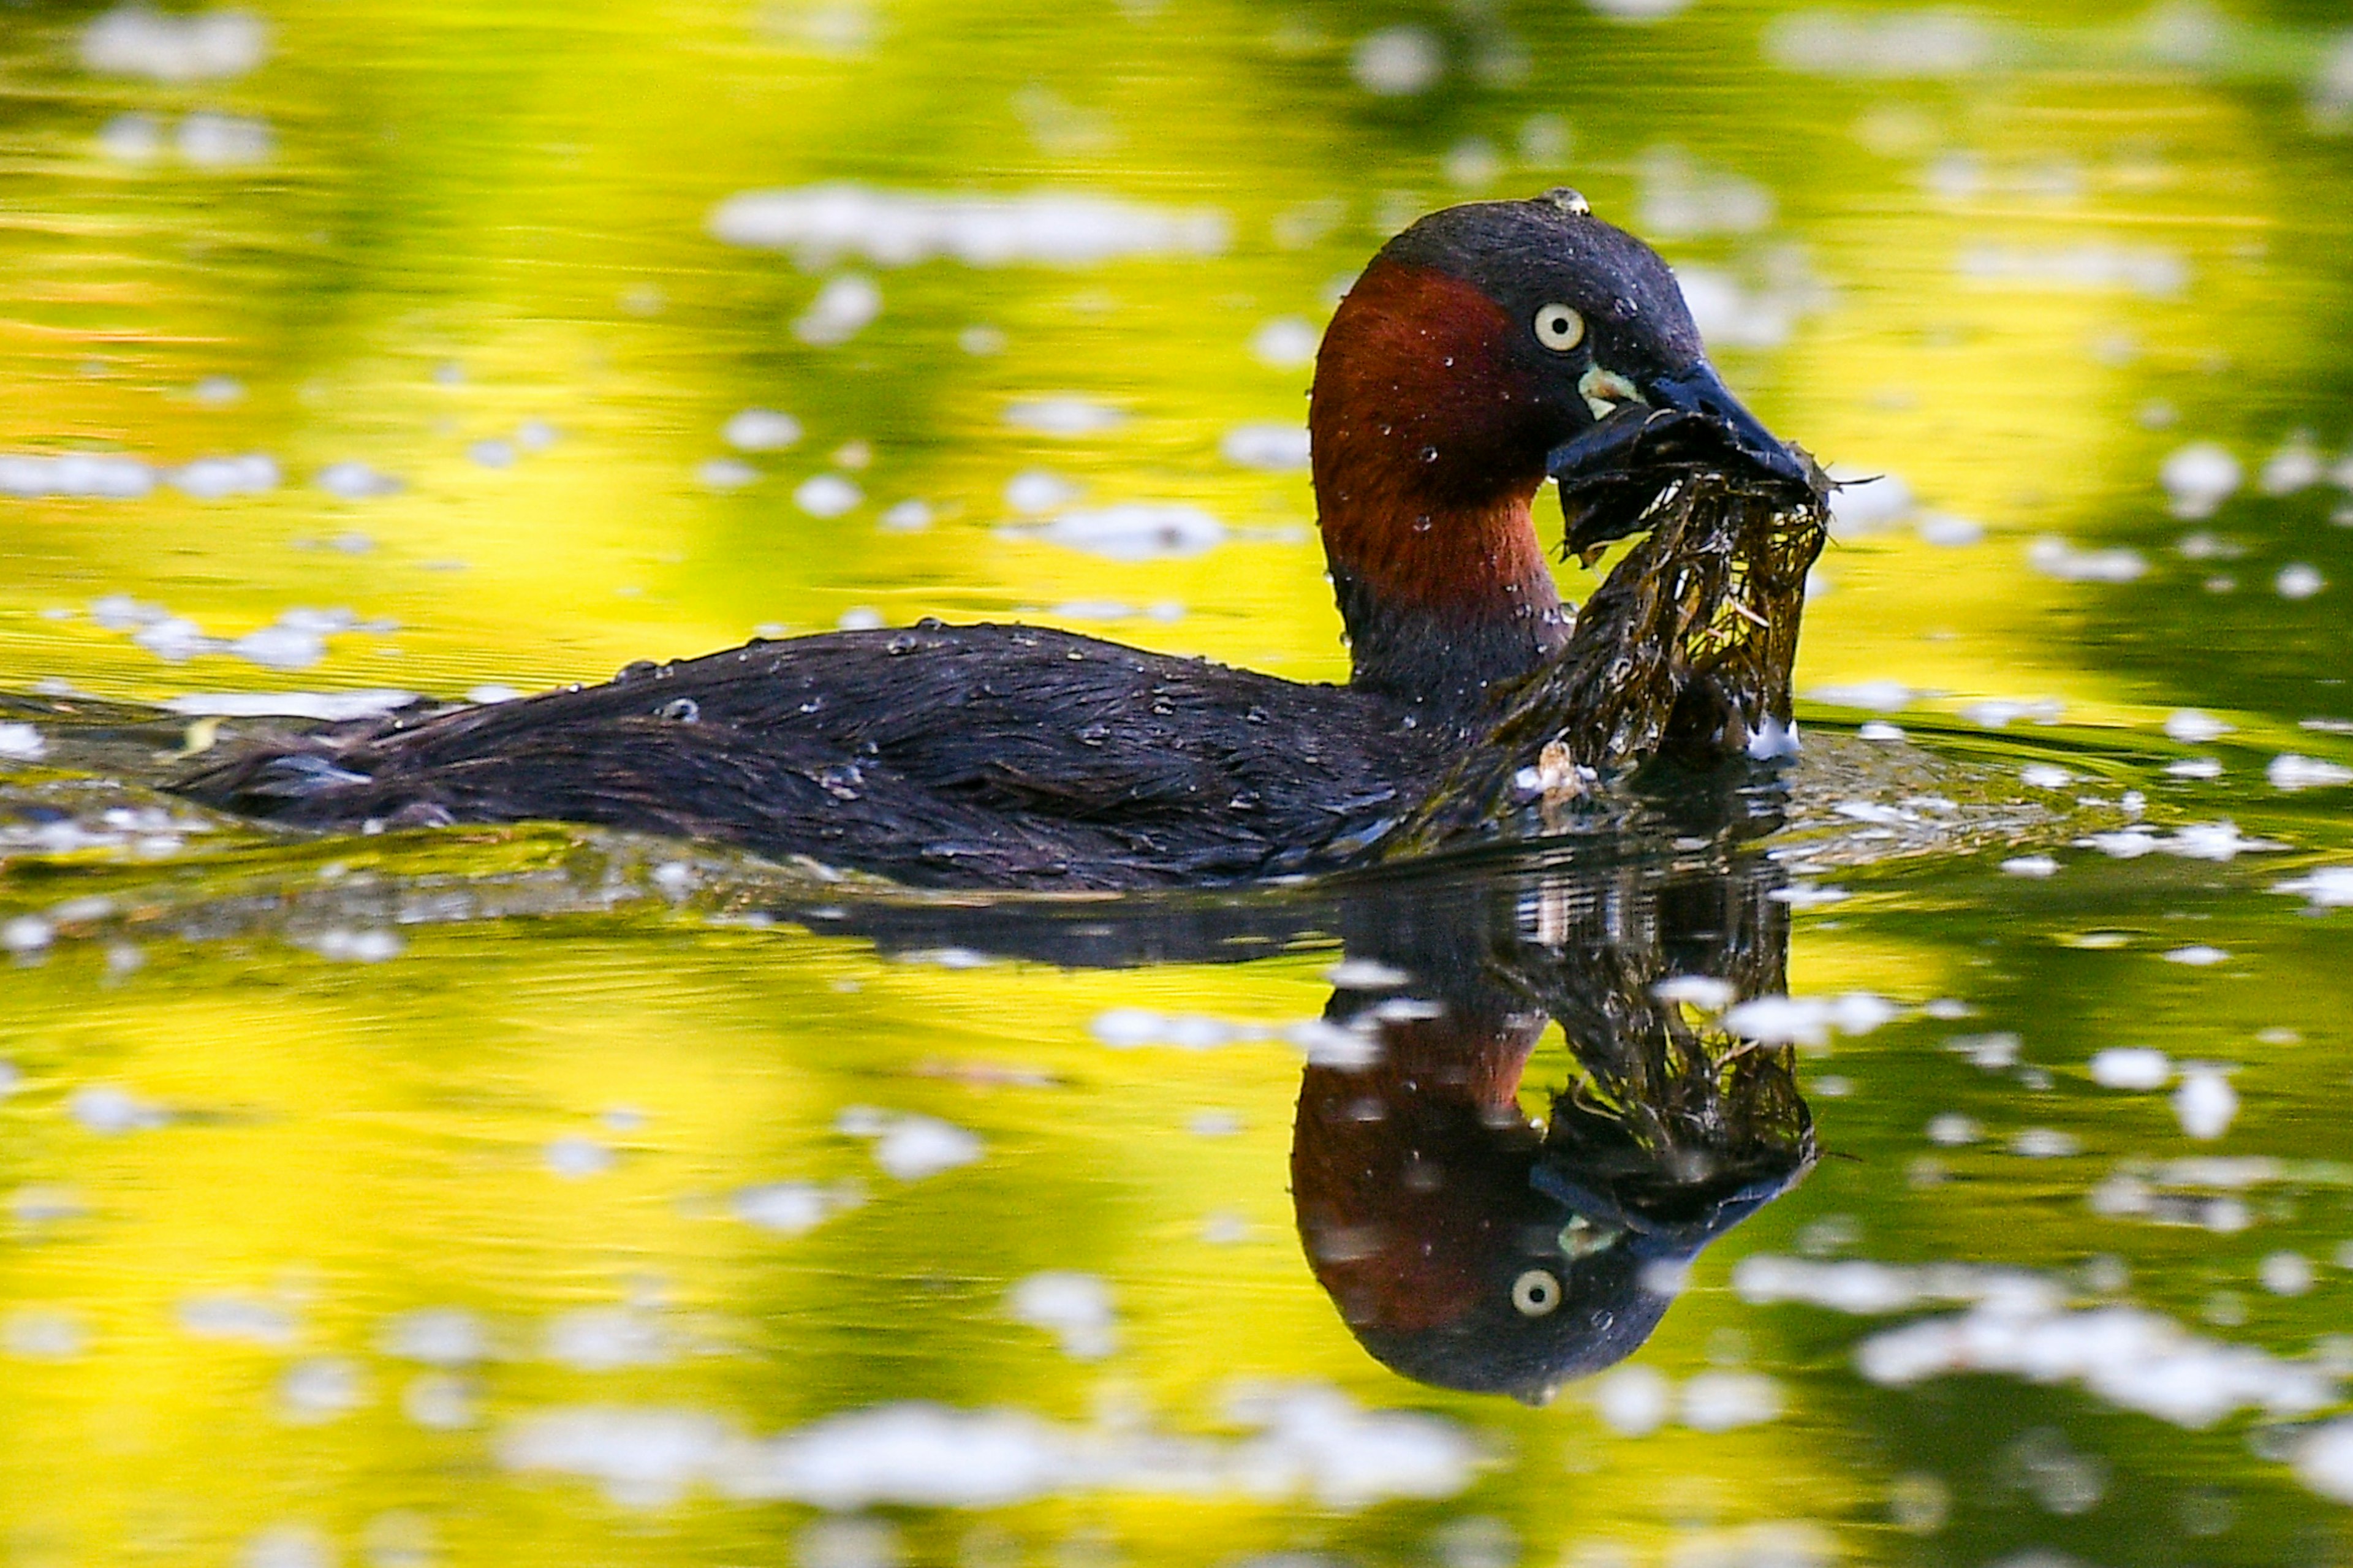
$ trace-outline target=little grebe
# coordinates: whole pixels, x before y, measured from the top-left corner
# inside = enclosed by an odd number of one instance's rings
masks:
[[[1353,662],[1346,685],[1305,684],[1040,627],[940,624],[765,641],[676,664],[635,664],[608,682],[493,705],[424,710],[235,744],[174,785],[195,800],[307,827],[561,820],[716,840],[932,885],[1094,888],[1247,879],[1344,864],[1422,799],[1497,720],[1496,695],[1563,648],[1572,627],[1532,525],[1530,503],[1547,474],[1585,486],[1696,446],[1750,481],[1803,490],[1815,472],[1743,409],[1712,368],[1672,273],[1655,253],[1561,189],[1532,200],[1464,205],[1427,216],[1387,244],[1339,304],[1318,354],[1308,420],[1319,524]]]

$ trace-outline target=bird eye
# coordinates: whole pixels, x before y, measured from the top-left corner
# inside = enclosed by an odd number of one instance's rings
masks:
[[[1534,330],[1540,342],[1554,352],[1566,352],[1576,347],[1585,337],[1585,323],[1577,312],[1565,304],[1552,303],[1542,306],[1535,315]]]
[[[1522,1316],[1534,1319],[1546,1316],[1557,1309],[1562,1300],[1562,1288],[1556,1277],[1546,1269],[1528,1269],[1517,1277],[1513,1285],[1511,1295],[1514,1307]]]

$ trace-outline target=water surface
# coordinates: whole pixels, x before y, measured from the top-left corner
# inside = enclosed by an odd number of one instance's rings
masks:
[[[2338,1130],[2353,1077],[2348,646],[2353,37],[2330,5],[1688,6],[747,4],[599,8],[369,2],[216,13],[19,5],[0,34],[0,1560],[15,1563],[2343,1563],[2353,1494],[2353,1169]],[[1812,749],[1784,821],[1496,858],[1353,886],[1011,908],[888,896],[705,850],[548,827],[295,839],[205,817],[149,791],[196,722],[259,693],[499,695],[784,631],[1016,615],[1314,679],[1344,674],[1302,460],[1306,357],[1336,295],[1383,237],[1430,206],[1567,183],[1675,262],[1727,375],[1768,423],[1857,479],[1813,584],[1799,679]],[[168,721],[76,722],[83,700],[179,705]]]

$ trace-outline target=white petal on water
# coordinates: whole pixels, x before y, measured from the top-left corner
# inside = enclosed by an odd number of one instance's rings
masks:
[[[2055,875],[2060,868],[2059,863],[2049,855],[2039,855],[2008,858],[2000,863],[2000,870],[2009,875],[2033,878],[2046,878]]]
[[[2079,842],[2114,858],[2133,859],[2156,852],[2159,842],[2156,835],[2144,827],[2136,826],[2126,829],[2092,835]]]
[[[1500,178],[1504,168],[1503,160],[1493,142],[1484,138],[1473,136],[1461,139],[1450,148],[1441,163],[1441,171],[1448,184],[1465,192],[1485,191]]]
[[[87,1344],[88,1334],[79,1317],[67,1310],[25,1306],[12,1310],[0,1323],[0,1351],[19,1359],[47,1361],[69,1360],[79,1355]]]
[[[784,1236],[798,1236],[813,1229],[834,1214],[857,1205],[863,1199],[855,1186],[827,1187],[807,1182],[780,1182],[740,1189],[732,1196],[731,1206],[736,1217],[749,1224]]]
[[[2184,1066],[2180,1085],[2172,1096],[2172,1107],[2185,1134],[2197,1141],[2211,1141],[2221,1138],[2234,1120],[2239,1108],[2239,1098],[2223,1072],[2207,1066]]]
[[[267,493],[278,488],[282,479],[276,460],[261,453],[229,457],[214,457],[196,459],[164,476],[174,487],[195,499],[212,500],[238,495]]]
[[[445,1373],[434,1373],[414,1377],[403,1387],[400,1401],[402,1412],[411,1422],[430,1431],[461,1431],[475,1425],[478,1418],[474,1384],[470,1379]]]
[[[267,122],[248,117],[201,110],[184,116],[174,139],[181,156],[187,163],[202,168],[242,168],[267,162],[274,148],[274,136]]]
[[[558,1175],[571,1179],[580,1179],[602,1173],[613,1166],[617,1157],[609,1146],[596,1140],[580,1135],[565,1135],[549,1141],[543,1150],[547,1167]]]
[[[1350,54],[1351,77],[1366,91],[1379,97],[1416,96],[1435,86],[1445,71],[1444,49],[1436,35],[1423,26],[1401,25],[1379,29],[1360,38]]]
[[[163,152],[163,125],[153,115],[139,111],[127,111],[111,117],[97,133],[100,151],[118,162],[141,163],[152,162]]]
[[[2353,908],[2353,866],[2326,866],[2315,868],[2306,876],[2275,883],[2272,891],[2305,896],[2315,909]]]
[[[1835,706],[1857,708],[1871,711],[1894,712],[1910,705],[1920,694],[1905,684],[1892,678],[1814,687],[1805,694],[1811,700]]]
[[[1220,440],[1220,455],[1229,462],[1239,467],[1274,472],[1304,470],[1310,464],[1310,436],[1304,426],[1269,424],[1246,424],[1230,428]]]
[[[2050,247],[1980,243],[1966,246],[1957,260],[1957,273],[1971,282],[2030,289],[2076,291],[2126,291],[2156,299],[2176,298],[2187,289],[2191,276],[2188,260],[2177,251],[2160,247],[2129,247],[2094,243]]]
[[[631,1306],[581,1308],[558,1315],[547,1324],[544,1344],[547,1358],[579,1371],[604,1372],[628,1367],[662,1364],[673,1359],[676,1348],[659,1317]]]
[[[2074,775],[2063,767],[2046,763],[2029,763],[2020,769],[2021,781],[2029,787],[2046,790],[2063,789],[2074,782]]]
[[[880,315],[883,304],[881,289],[872,279],[857,273],[842,273],[827,279],[804,314],[796,320],[792,329],[802,341],[818,346],[834,346],[849,341]]]
[[[2327,581],[2317,569],[2306,563],[2298,563],[2283,566],[2274,578],[2274,589],[2279,595],[2289,600],[2301,600],[2310,598],[2324,591]]]
[[[1618,21],[1641,24],[1654,23],[1678,15],[1692,4],[1694,0],[1587,0],[1588,7],[1598,14]]]
[[[503,469],[513,467],[518,457],[514,444],[503,438],[493,437],[478,440],[470,444],[466,450],[469,460],[480,467],[494,469]]]
[[[814,517],[828,519],[843,515],[862,503],[863,494],[857,485],[842,476],[827,473],[811,477],[795,489],[794,500],[802,510]]]
[[[1759,232],[1772,224],[1777,205],[1770,192],[1756,181],[1728,171],[1703,166],[1676,147],[1659,144],[1645,152],[1637,165],[1636,226],[1652,237],[1688,238],[1715,234],[1746,234]]]
[[[2295,1450],[2295,1469],[2306,1485],[2325,1496],[2342,1502],[2353,1503],[2353,1420],[2341,1420],[2317,1427],[2304,1435]]]
[[[322,931],[306,944],[321,956],[333,962],[365,963],[382,963],[398,955],[406,944],[396,931],[384,928],[353,929],[339,927]]]
[[[1302,1052],[1310,1065],[1353,1072],[1364,1070],[1380,1060],[1382,1047],[1375,1026],[1377,1021],[1368,1016],[1345,1025],[1321,1018],[1303,1019],[1284,1028],[1283,1039]]]
[[[2259,1349],[2192,1336],[2168,1319],[2137,1309],[2109,1306],[2073,1311],[2042,1301],[1987,1301],[1957,1317],[1932,1318],[1876,1335],[1859,1347],[1855,1361],[1863,1376],[1882,1385],[1905,1386],[1957,1373],[2001,1373],[2043,1384],[2073,1382],[2110,1405],[2144,1413],[2185,1427],[2200,1430],[2250,1406],[2276,1418],[2309,1415],[2336,1402],[2335,1380],[2307,1363],[2280,1360]]]
[[[90,1131],[105,1136],[164,1127],[171,1119],[168,1111],[117,1086],[94,1084],[77,1090],[67,1101],[68,1114]]]
[[[2267,1255],[2262,1262],[2259,1277],[2264,1289],[2274,1295],[2292,1297],[2305,1295],[2312,1289],[2316,1280],[2316,1269],[2310,1259],[2299,1253],[2284,1250]]]
[[[2070,1292],[2043,1276],[2019,1269],[1965,1263],[1893,1265],[1862,1259],[1819,1260],[1757,1253],[1741,1260],[1733,1272],[1731,1284],[1743,1300],[1753,1305],[1801,1302],[1856,1316],[1888,1316],[1938,1303],[2000,1303],[2054,1309],[2063,1306]]]
[[[875,1138],[872,1156],[886,1173],[902,1182],[918,1181],[979,1161],[986,1150],[981,1138],[963,1128],[929,1116],[907,1114],[889,1118]]]
[[[1894,526],[1915,515],[1915,500],[1908,484],[1896,476],[1881,471],[1834,464],[1829,472],[1839,486],[1831,498],[1831,530],[1837,538],[1854,538]]]
[[[1652,985],[1652,994],[1662,1000],[1690,1005],[1704,1014],[1721,1014],[1733,1005],[1737,996],[1736,989],[1731,982],[1713,976],[1688,974],[1670,977]]]
[[[40,760],[46,753],[47,743],[37,728],[29,722],[9,721],[0,723],[0,760],[25,762]]]
[[[368,500],[396,494],[405,488],[404,481],[395,476],[383,473],[358,460],[343,460],[330,465],[315,475],[314,485],[345,500]]]
[[[1931,1142],[1940,1147],[1962,1147],[1978,1142],[1981,1135],[1981,1129],[1974,1120],[1957,1112],[1945,1112],[1932,1118],[1926,1129],[1926,1134]]]
[[[2319,482],[2325,474],[2325,463],[2307,431],[2296,431],[2266,460],[2259,475],[2258,487],[2263,494],[2275,497],[2292,494]]]
[[[2049,699],[2025,700],[1985,699],[1962,706],[1958,710],[1963,718],[1987,728],[2000,729],[2020,719],[2037,723],[2057,723],[2063,712],[2063,704]]]
[[[1130,563],[1198,555],[1224,543],[1228,534],[1221,521],[1199,509],[1177,503],[1132,503],[1063,511],[1030,535],[1040,540],[1111,560]]]
[[[1028,469],[1016,474],[1007,484],[1004,493],[1005,503],[1015,511],[1029,516],[1040,515],[1065,505],[1078,495],[1078,488],[1060,476],[1044,469]]]
[[[2062,581],[2118,583],[2136,581],[2148,570],[2146,558],[2134,550],[2120,547],[2100,550],[2079,550],[2063,538],[2045,535],[2030,543],[2027,553],[2028,563],[2035,572]]]
[[[1121,409],[1075,394],[1018,400],[1008,405],[1004,414],[1005,422],[1012,426],[1050,436],[1074,437],[1108,431],[1126,424],[1127,415]]]
[[[757,482],[762,476],[759,469],[735,458],[719,457],[706,459],[695,468],[696,480],[707,489],[722,491],[736,489]]]
[[[176,1305],[174,1313],[184,1331],[200,1338],[245,1342],[274,1348],[293,1344],[299,1331],[293,1316],[282,1306],[244,1294],[220,1293],[183,1298]]]
[[[1976,15],[1957,9],[1933,8],[1881,14],[1841,9],[1809,9],[1783,13],[1765,27],[1764,43],[1767,58],[1784,69],[1824,76],[1884,79],[1954,77],[1971,74],[1999,58],[2003,40],[1989,23]]]
[[[311,1425],[332,1420],[363,1405],[369,1399],[365,1374],[357,1363],[344,1358],[327,1356],[298,1362],[289,1366],[280,1376],[278,1390],[281,1417],[298,1425]]]
[[[385,1355],[443,1369],[469,1367],[487,1358],[490,1347],[487,1328],[477,1315],[460,1307],[423,1308],[396,1315],[384,1324],[378,1343]]]
[[[248,1538],[237,1557],[237,1568],[335,1568],[339,1559],[327,1537],[312,1525],[298,1523],[268,1526]]]
[[[285,669],[306,668],[321,661],[327,652],[325,639],[316,632],[279,625],[258,629],[230,642],[226,649],[230,655],[267,668]]]
[[[1857,991],[1835,997],[1775,995],[1752,998],[1730,1008],[1720,1017],[1721,1027],[1746,1038],[1774,1044],[1793,1044],[1820,1047],[1833,1032],[1853,1037],[1867,1035],[1897,1016],[1897,1009],[1883,998]]]
[[[727,444],[740,450],[758,452],[784,450],[800,442],[804,433],[800,423],[789,415],[755,405],[740,411],[727,420],[721,434]]]
[[[2172,1066],[2165,1052],[2150,1047],[2109,1047],[2094,1054],[2088,1068],[2094,1081],[2105,1088],[2150,1092],[2163,1088],[2172,1080]]]
[[[1716,1370],[1697,1373],[1685,1382],[1681,1392],[1681,1418],[1683,1425],[1696,1431],[1715,1433],[1777,1420],[1785,1404],[1779,1384],[1774,1378],[1759,1373]]]
[[[2174,516],[2193,520],[2211,516],[2242,484],[2244,472],[2236,456],[2214,442],[2196,442],[2177,450],[2167,458],[2159,470],[2159,482],[2169,497]]]
[[[2209,967],[2227,962],[2231,955],[2227,951],[2207,944],[2191,944],[2168,951],[2163,955],[2168,962],[2195,967]]]
[[[1097,1275],[1072,1271],[1047,1271],[1018,1280],[1006,1295],[1006,1311],[1014,1321],[1054,1333],[1064,1353],[1075,1360],[1101,1360],[1118,1349],[1117,1318],[1108,1284]]]
[[[1760,350],[1780,347],[1792,334],[1797,310],[1793,304],[1770,293],[1747,289],[1730,272],[1687,263],[1676,269],[1677,280],[1696,326],[1710,347]]]
[[[2018,1065],[2024,1042],[2018,1034],[2007,1030],[1953,1036],[1943,1042],[1944,1047],[1968,1059],[1972,1065],[1984,1071],[2003,1071]]]
[[[184,16],[161,12],[141,4],[122,4],[95,18],[85,26],[79,41],[79,57],[86,68],[107,74],[143,77],[164,82],[229,79],[252,71],[269,57],[269,30],[259,18],[238,10],[214,10]]]
[[[70,453],[55,456],[0,454],[0,493],[23,498],[62,497],[131,500],[148,496],[161,478],[150,464],[123,455]]]
[[[644,1507],[668,1503],[700,1483],[743,1500],[794,1500],[838,1511],[874,1507],[994,1508],[1045,1497],[1115,1493],[1193,1497],[1226,1495],[1268,1502],[1300,1497],[1329,1508],[1357,1510],[1391,1498],[1451,1498],[1471,1483],[1480,1454],[1471,1434],[1444,1418],[1415,1413],[1365,1411],[1336,1390],[1300,1384],[1244,1392],[1234,1399],[1229,1419],[1250,1431],[1236,1439],[1196,1438],[1132,1426],[1066,1427],[1010,1409],[969,1411],[913,1401],[848,1412],[765,1439],[749,1438],[718,1417],[676,1409],[589,1406],[544,1412],[511,1424],[496,1446],[499,1461],[510,1469],[571,1473],[601,1482],[614,1500]]]
[[[1646,1365],[1620,1366],[1591,1384],[1589,1394],[1603,1423],[1622,1436],[1638,1437],[1657,1430],[1666,1421],[1672,1405],[1674,1387],[1663,1374]]]
[[[1915,531],[1923,542],[1938,547],[1959,548],[1973,545],[1982,541],[1986,531],[1984,525],[1971,519],[1943,512],[1924,512],[1915,521]]]
[[[2338,786],[2353,783],[2353,767],[2292,753],[2284,753],[2274,757],[2266,768],[2266,779],[2273,788],[2284,792]]]
[[[167,700],[163,705],[171,711],[185,716],[260,717],[283,716],[337,721],[379,716],[418,700],[417,692],[385,689],[325,693],[300,692],[239,693],[233,692],[193,693]]]
[[[2164,722],[2164,731],[2170,738],[2187,744],[2204,744],[2232,731],[2234,727],[2199,710],[2179,710],[2169,714]]]
[[[1250,339],[1250,353],[1263,364],[1278,370],[1293,370],[1305,367],[1314,361],[1319,335],[1313,324],[1298,317],[1284,317],[1266,321]]]
[[[886,531],[905,532],[919,531],[929,528],[934,520],[934,510],[929,503],[920,499],[909,499],[896,502],[881,512],[877,521],[878,527]]]
[[[1079,268],[1127,258],[1219,254],[1228,244],[1229,226],[1223,215],[1211,210],[1159,208],[1103,197],[1053,192],[1014,197],[953,197],[833,184],[739,195],[722,203],[709,220],[712,233],[725,243],[792,251],[806,268],[824,268],[843,256],[858,256],[875,265],[893,268],[946,256],[980,268],[1028,263]]]

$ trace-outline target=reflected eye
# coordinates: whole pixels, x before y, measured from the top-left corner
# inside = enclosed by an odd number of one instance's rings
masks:
[[[1523,1272],[1514,1282],[1511,1294],[1514,1307],[1523,1317],[1538,1318],[1550,1314],[1561,1304],[1562,1288],[1556,1277],[1548,1271],[1537,1268]]]
[[[1539,341],[1546,347],[1556,352],[1566,352],[1576,347],[1585,337],[1585,324],[1578,312],[1563,304],[1553,303],[1541,306],[1534,319],[1534,331]]]

